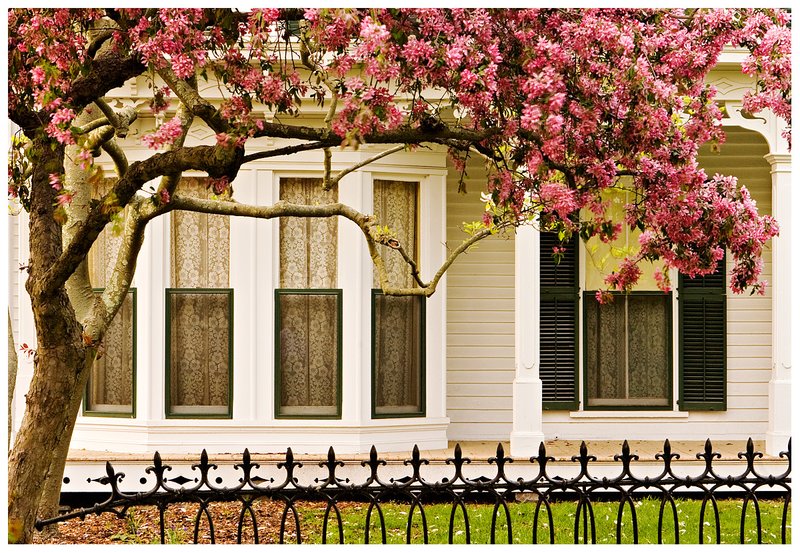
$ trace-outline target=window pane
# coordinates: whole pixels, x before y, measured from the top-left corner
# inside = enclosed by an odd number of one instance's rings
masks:
[[[336,416],[339,410],[338,385],[339,363],[339,294],[296,294],[280,292],[277,296],[279,319],[279,336],[278,340],[280,392],[279,415],[322,416]]]
[[[613,302],[601,305],[590,294],[586,295],[586,358],[588,406],[669,406],[670,343],[671,331],[669,325],[669,295],[642,295],[616,296]]]
[[[609,404],[601,400],[625,398],[625,299],[617,296],[613,302],[602,305],[592,297],[587,296],[586,324],[587,346],[587,372],[589,405]]]
[[[169,336],[169,414],[229,415],[230,379],[230,342],[231,296],[229,291],[208,293],[171,290],[168,295],[171,320]]]
[[[322,218],[294,217],[281,217],[280,222],[280,288],[335,288],[337,277],[337,217]],[[297,179],[282,179],[280,183],[280,199],[291,203],[311,205],[322,205],[336,202],[337,196],[336,188],[326,192],[322,190],[322,179]]]
[[[637,229],[631,229],[628,224],[623,224],[622,229],[615,241],[605,242],[598,236],[591,237],[585,244],[585,262],[582,269],[585,275],[585,290],[595,290],[608,288],[605,279],[612,271],[617,270],[619,264],[625,256],[634,256],[641,249],[638,242],[641,231]],[[624,221],[626,217],[626,206],[637,202],[638,195],[634,191],[616,187],[612,187],[604,190],[601,197],[605,201],[610,202],[606,216],[613,221]],[[664,263],[661,259],[654,262],[644,261],[640,264],[642,272],[634,291],[656,291],[660,290],[654,275],[662,270]],[[629,177],[623,177],[621,184],[630,183]]]
[[[423,410],[421,388],[421,380],[423,376],[423,342],[422,327],[424,298],[418,296],[396,297],[376,293],[373,297],[375,303],[374,356],[375,414],[398,414],[421,413]]]
[[[117,313],[107,329],[101,350],[91,369],[87,385],[86,410],[93,412],[133,415],[134,333],[134,313],[135,309],[134,292],[130,290]]]
[[[179,211],[171,213],[172,230],[171,235],[172,239],[171,256],[172,286],[176,288],[227,288],[229,284],[230,220],[229,216]],[[178,192],[198,198],[208,198],[211,194],[205,185],[206,179],[196,178],[183,178],[178,186]]]
[[[417,195],[418,183],[414,182],[376,180],[373,184],[373,191],[374,213],[380,225],[389,227],[400,244],[411,259],[418,261],[417,250]],[[380,246],[379,251],[385,265],[391,286],[408,287],[414,286],[410,268],[399,252]],[[376,270],[374,274],[373,286],[377,288],[380,284]]]
[[[629,313],[628,336],[628,354],[630,371],[629,398],[653,401],[653,405],[668,405],[669,346],[670,329],[668,327],[668,295],[662,296],[632,296],[628,298]]]

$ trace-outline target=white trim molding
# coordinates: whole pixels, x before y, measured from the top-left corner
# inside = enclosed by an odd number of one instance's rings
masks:
[[[791,434],[791,424],[792,306],[793,285],[792,278],[792,228],[793,224],[791,211],[792,203],[791,158],[790,154],[780,154],[770,153],[764,157],[771,166],[772,186],[772,214],[777,220],[780,227],[780,234],[772,239],[773,270],[772,279],[772,374],[769,383],[769,419],[766,440],[767,454],[774,455],[785,450]]]
[[[540,355],[539,330],[540,297],[539,284],[539,230],[532,226],[528,225],[518,228],[515,241],[515,375],[513,383],[513,419],[510,440],[511,455],[515,457],[528,457],[537,455],[540,443],[544,441],[542,409],[542,384],[539,374],[539,359]]]

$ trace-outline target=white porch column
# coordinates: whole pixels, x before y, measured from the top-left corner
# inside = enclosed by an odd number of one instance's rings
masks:
[[[769,385],[769,417],[766,448],[768,454],[775,455],[786,450],[791,433],[791,401],[792,277],[791,271],[792,259],[792,205],[791,158],[790,154],[766,154],[765,159],[771,164],[772,186],[772,215],[776,218],[780,228],[780,234],[772,240],[772,373]]]
[[[542,427],[542,383],[539,377],[539,313],[540,309],[539,274],[539,231],[531,226],[517,228],[515,243],[515,376],[513,384],[513,424],[510,439],[512,457],[529,457],[537,454],[539,446],[544,439]]]

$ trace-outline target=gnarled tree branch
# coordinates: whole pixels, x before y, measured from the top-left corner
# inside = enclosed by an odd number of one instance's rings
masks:
[[[157,70],[159,74],[179,99],[193,114],[201,119],[213,130],[217,133],[221,133],[229,131],[230,127],[226,121],[222,118],[216,107],[201,96],[197,90],[196,82],[181,79],[168,67]]]
[[[405,144],[400,144],[350,166],[344,169],[335,176],[331,178],[329,178],[327,184],[323,181],[323,189],[327,191],[337,184],[345,176],[365,166],[394,153],[404,150],[408,146]]]
[[[377,271],[382,291],[387,295],[400,296],[429,296],[433,294],[441,278],[458,257],[476,243],[503,228],[510,226],[510,222],[501,224],[499,227],[482,229],[465,240],[451,252],[429,282],[420,281],[417,265],[403,251],[401,254],[409,265],[419,287],[406,288],[394,287],[390,284],[387,271],[379,250],[379,245],[402,251],[397,245],[390,246],[387,241],[379,238],[379,233],[375,231],[378,226],[374,216],[362,213],[350,206],[340,203],[313,205],[293,204],[282,200],[270,206],[258,206],[231,201],[212,200],[176,195],[163,211],[182,210],[196,212],[263,219],[270,219],[282,217],[302,217],[323,218],[341,216],[355,223],[362,231],[373,263]]]

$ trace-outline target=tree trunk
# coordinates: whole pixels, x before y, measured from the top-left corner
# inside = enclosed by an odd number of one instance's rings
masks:
[[[18,365],[18,361],[14,339],[11,318],[9,309],[8,314],[8,443],[7,447],[10,447],[10,443],[13,426],[12,423],[12,406],[16,381]]]
[[[55,517],[59,514],[61,489],[66,462],[73,432],[75,427],[77,415],[85,389],[91,363],[89,359],[94,359],[94,355],[90,355],[91,352],[87,352],[86,360],[87,370],[84,371],[85,375],[82,379],[83,384],[75,389],[69,402],[69,412],[76,414],[66,420],[66,425],[60,435],[56,446],[53,451],[50,467],[44,484],[37,517],[42,520]],[[58,528],[55,524],[41,530],[45,537],[57,534]]]
[[[85,369],[87,348],[83,341],[81,329],[62,282],[46,287],[45,276],[62,253],[61,228],[53,216],[56,197],[48,175],[63,173],[63,147],[42,135],[32,137],[31,156],[35,161],[31,184],[29,279],[25,285],[30,295],[37,338],[33,377],[26,398],[26,410],[9,459],[8,474],[8,528],[9,542],[30,543],[45,481],[62,434],[69,433],[80,403],[74,400],[76,392],[83,389],[88,373]]]
[[[81,340],[81,332],[63,287],[55,297],[45,302],[34,301],[33,309],[39,343],[34,361],[34,374],[26,399],[26,411],[9,460],[9,542],[30,543],[46,478],[62,435],[71,431],[80,401],[74,400],[76,390],[82,390],[88,373],[84,369],[86,352]]]
[[[68,218],[62,227],[62,247],[67,248],[76,230],[85,221],[91,198],[91,186],[87,180],[87,172],[80,166],[79,157],[80,147],[75,145],[65,147],[64,176],[64,184],[74,195],[72,201],[64,207]],[[44,486],[38,514],[38,519],[45,519],[57,516],[59,510],[61,489],[66,460],[76,419],[68,420],[68,426],[61,435],[58,444],[53,452],[52,462]],[[66,282],[65,288],[77,320],[83,324],[91,312],[95,298],[88,272],[88,261],[84,260],[75,272]],[[101,116],[99,109],[85,110],[75,119],[75,125],[82,126]],[[77,402],[76,413],[86,387],[75,389],[69,405]],[[57,533],[57,526],[53,525],[42,530],[44,537],[49,537]]]

